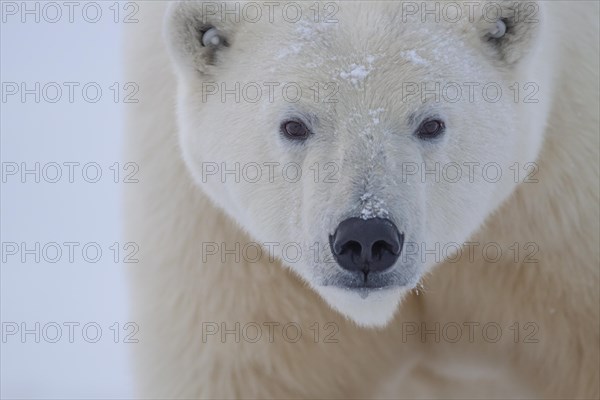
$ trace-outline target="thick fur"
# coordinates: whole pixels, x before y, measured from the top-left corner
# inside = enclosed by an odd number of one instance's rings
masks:
[[[140,100],[128,112],[127,160],[139,163],[139,183],[126,188],[126,239],[140,244],[139,262],[131,271],[133,314],[140,327],[134,362],[141,396],[156,398],[419,398],[599,398],[600,328],[599,225],[598,4],[579,2],[540,2],[540,23],[533,27],[515,26],[507,40],[493,44],[484,41],[486,26],[480,22],[418,30],[400,24],[394,25],[394,1],[377,4],[341,3],[339,28],[317,32],[303,43],[304,49],[277,57],[298,36],[293,27],[274,24],[218,24],[230,47],[215,50],[202,49],[195,42],[204,23],[194,5],[140,4],[139,23],[127,28],[127,80],[140,83]],[[335,265],[298,263],[294,266],[265,258],[260,263],[221,261],[216,256],[203,263],[203,243],[226,244],[278,241],[307,243],[322,242],[342,218],[361,211],[360,194],[376,192],[413,242],[497,242],[504,251],[514,243],[537,243],[537,263],[489,263],[480,252],[456,262],[405,262],[400,269],[411,275],[395,277],[406,284],[400,289],[362,299],[322,285],[333,278]],[[335,116],[322,122],[323,133],[304,149],[292,148],[276,138],[280,115],[277,107],[199,101],[202,81],[328,81],[350,64],[372,55],[373,69],[364,86],[341,79],[339,104],[311,110]],[[423,148],[400,125],[414,110],[397,98],[401,82],[427,80],[502,82],[504,89],[512,82],[538,82],[540,102],[535,106],[505,101],[447,105],[443,112],[455,123],[439,148]],[[266,161],[297,162],[305,167],[334,158],[339,161],[341,182],[333,185],[286,184],[278,182],[263,186],[206,184],[199,178],[201,161],[256,162]],[[505,174],[511,164],[537,161],[537,183],[516,185],[511,177],[494,184],[415,185],[413,190],[399,190],[392,173],[399,162],[456,161],[499,162]],[[234,327],[236,323],[297,322],[305,332],[298,342],[268,341],[202,340],[202,325],[208,322]],[[406,335],[407,324],[426,325],[496,322],[504,331],[498,343],[481,340],[441,341]],[[315,323],[335,323],[338,343],[316,342],[306,330]],[[387,127],[398,126],[398,136],[380,134],[368,113],[383,102],[391,111],[379,117]],[[509,326],[534,322],[538,343],[516,342]],[[422,69],[398,56],[414,49],[434,64]],[[373,164],[382,171],[359,190],[355,184]],[[434,57],[439,47],[445,51],[442,57]],[[420,280],[424,288],[411,291]]]

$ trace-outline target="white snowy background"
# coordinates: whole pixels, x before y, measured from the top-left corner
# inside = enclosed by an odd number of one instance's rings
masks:
[[[57,10],[43,9],[46,2],[30,2],[25,6],[39,13],[23,14],[23,2],[2,2],[2,15],[0,48],[2,92],[0,123],[2,168],[1,219],[2,262],[0,279],[2,328],[0,385],[2,398],[133,398],[132,379],[128,354],[134,343],[124,343],[124,324],[129,322],[127,305],[126,264],[115,262],[110,247],[115,241],[122,247],[124,242],[120,230],[120,193],[124,184],[122,146],[124,105],[122,90],[115,103],[114,82],[123,87],[121,57],[123,18],[134,9],[123,9],[128,3],[96,2],[103,13],[97,23],[88,22],[83,16],[84,2],[76,2],[72,16],[62,2],[58,2],[62,17],[55,22]],[[26,254],[23,263],[21,242],[30,250],[37,241],[42,246],[53,241],[62,246],[63,254],[57,262],[35,261],[35,254]],[[47,101],[57,95],[51,84],[37,104],[34,93],[21,100],[21,93],[10,95],[11,83],[25,83],[28,89],[34,88],[37,81],[42,89],[47,83],[55,82],[62,87],[62,97],[55,103]],[[103,175],[97,183],[88,183],[82,176],[82,166],[87,163],[99,163]],[[82,255],[82,245],[96,242],[104,252],[97,263],[87,262]],[[102,94],[98,102],[92,103],[83,98],[82,87],[91,82],[101,86]],[[32,169],[40,162],[40,183],[33,174],[6,175],[14,163]],[[45,178],[54,178],[56,169],[49,168],[44,178],[41,170],[52,162],[62,165],[62,176],[57,183],[49,183]],[[102,335],[96,343],[87,343],[96,336],[93,327],[84,335],[81,328],[89,322],[102,328]],[[40,323],[38,344],[34,332],[22,337],[20,327],[35,331],[35,323]],[[70,184],[66,162],[79,162]],[[77,242],[72,263],[64,242]],[[62,326],[62,335],[54,344],[50,341],[57,335],[52,323]],[[69,340],[68,322],[79,323],[74,329],[73,344]],[[87,20],[94,20],[97,6],[87,7]],[[114,183],[114,171],[109,168],[117,162],[122,173]],[[76,82],[72,104],[66,82]],[[17,255],[10,246],[13,242],[20,245]],[[17,324],[20,332],[7,333]],[[115,343],[116,322],[119,334]],[[53,258],[56,252],[50,251],[48,257]],[[120,260],[125,255],[121,247]],[[96,96],[91,88],[88,95]],[[121,10],[117,17],[114,8]]]

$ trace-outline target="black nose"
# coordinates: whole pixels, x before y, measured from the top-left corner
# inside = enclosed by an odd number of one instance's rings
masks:
[[[387,219],[376,218],[364,220],[359,218],[350,218],[340,223],[335,232],[330,238],[331,249],[338,264],[343,268],[350,271],[361,271],[366,274],[370,272],[381,272],[391,267],[400,256],[404,239],[404,235],[400,233],[394,223]]]

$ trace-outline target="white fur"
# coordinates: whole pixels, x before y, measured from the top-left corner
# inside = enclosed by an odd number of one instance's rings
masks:
[[[395,289],[382,289],[363,294],[343,289],[325,286],[316,288],[317,292],[336,310],[361,325],[369,327],[383,327],[390,321],[397,310],[400,300],[407,290]]]
[[[132,271],[133,301],[142,339],[136,353],[142,395],[153,397],[390,397],[598,397],[599,328],[598,179],[598,6],[591,3],[540,3],[541,21],[500,56],[482,38],[494,28],[477,21],[446,24],[399,23],[398,4],[393,2],[340,3],[337,25],[214,22],[230,45],[216,50],[212,63],[185,45],[190,30],[181,26],[198,16],[197,4],[143,4],[139,24],[128,29],[129,78],[140,83],[142,99],[129,115],[128,158],[140,164],[141,183],[127,189],[127,234],[140,244],[141,264]],[[422,260],[420,253],[400,259],[395,268],[404,284],[362,295],[331,284],[340,268],[331,261],[327,239],[342,219],[364,214],[390,215],[410,243],[496,242],[505,250],[513,243],[537,242],[539,264],[490,264],[479,255],[474,261],[453,263]],[[430,111],[448,120],[447,133],[436,145],[417,141],[407,121],[425,111],[419,103],[401,100],[402,82],[428,81],[497,82],[505,89],[514,83],[537,82],[539,104],[515,104],[509,91],[497,104],[482,101],[433,104]],[[539,328],[541,341],[537,346],[503,340],[492,347],[483,343],[402,342],[402,322],[496,321],[504,326],[534,320]],[[203,322],[296,321],[304,327],[333,321],[341,332],[338,345],[315,343],[305,336],[299,343],[201,343],[201,327]],[[272,103],[202,101],[203,82],[223,82],[230,88],[237,82],[296,82],[306,89],[316,82],[339,83],[338,104],[311,104],[309,90],[297,105],[277,99]],[[298,163],[306,175],[294,184],[279,178],[267,183],[203,180],[202,164],[212,161],[245,164],[255,162]],[[258,263],[202,262],[202,243],[245,243],[252,242],[300,243],[302,260],[262,260]],[[413,176],[402,182],[397,175],[404,162],[430,166],[455,161],[496,162],[505,174],[500,181],[423,182]],[[299,113],[316,116],[314,137],[299,147],[282,140],[278,131],[281,120]],[[539,184],[517,184],[508,172],[513,164],[537,163]],[[316,183],[306,171],[332,161],[339,167],[338,184]],[[467,369],[452,368],[458,354],[464,364],[494,366],[488,380],[473,379]],[[309,247],[315,243],[324,245],[316,260]],[[408,292],[424,279],[425,293]],[[306,286],[311,287],[338,313],[333,311]],[[357,326],[386,327],[375,331]]]

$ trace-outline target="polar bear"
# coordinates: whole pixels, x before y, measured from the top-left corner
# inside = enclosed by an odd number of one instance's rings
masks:
[[[128,109],[127,159],[139,165],[139,183],[126,187],[126,238],[139,244],[138,263],[131,270],[133,317],[140,327],[134,362],[141,397],[158,398],[509,398],[586,398],[599,396],[599,228],[598,3],[588,2],[501,1],[473,2],[202,2],[140,3],[137,23],[127,27],[127,80],[139,83],[139,102]]]

